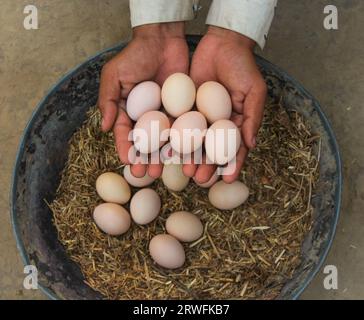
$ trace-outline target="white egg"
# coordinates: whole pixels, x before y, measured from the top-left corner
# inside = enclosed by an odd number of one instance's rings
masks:
[[[135,86],[131,91],[128,96],[126,106],[127,113],[132,120],[136,121],[144,114],[149,111],[158,110],[161,105],[161,89],[158,84],[152,81],[145,81]]]
[[[205,146],[206,154],[209,160],[213,163],[220,165],[225,165],[230,161],[234,159],[240,147],[241,143],[241,136],[240,131],[237,127],[232,121],[228,120],[218,120],[208,129],[206,134],[205,141]]]

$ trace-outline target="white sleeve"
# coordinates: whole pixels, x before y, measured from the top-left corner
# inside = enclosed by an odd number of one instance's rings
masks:
[[[244,35],[258,43],[261,48],[264,48],[266,40],[274,15],[275,8],[278,0],[213,0],[206,22],[209,25],[213,25],[234,31]]]
[[[194,17],[194,10],[199,2],[196,0],[129,0],[130,11],[131,19],[131,23],[132,27],[148,24],[155,23],[171,22],[192,20]]]

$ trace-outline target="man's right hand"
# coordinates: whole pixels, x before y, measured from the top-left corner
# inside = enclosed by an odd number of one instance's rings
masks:
[[[188,74],[189,68],[189,53],[187,44],[184,33],[184,22],[178,22],[174,23],[169,23],[145,25],[133,29],[133,38],[126,48],[104,66],[101,75],[98,104],[102,114],[102,129],[105,133],[113,128],[116,146],[120,160],[125,164],[129,164],[128,154],[129,150],[132,146],[132,142],[128,140],[129,134],[132,129],[132,123],[125,110],[125,106],[128,95],[135,85],[143,81],[152,80],[162,86],[166,78],[175,72],[180,72]],[[161,164],[152,164],[148,166],[140,164],[135,164],[131,166],[131,170],[134,176],[139,177],[144,176],[147,171],[150,176],[156,178],[160,176],[163,168]]]

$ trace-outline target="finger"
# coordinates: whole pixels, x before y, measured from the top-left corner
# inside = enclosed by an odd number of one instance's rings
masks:
[[[206,156],[204,155],[203,159],[202,164],[198,166],[195,176],[195,178],[196,182],[201,184],[205,183],[209,181],[216,170],[216,165],[207,163]]]
[[[245,97],[245,94],[241,91],[233,91],[235,92],[231,92],[231,97],[233,110],[238,113],[241,114],[243,113]]]
[[[120,100],[120,83],[116,76],[116,75],[110,64],[104,66],[102,71],[101,76],[99,92],[99,98],[98,105],[102,114],[102,120],[101,129],[105,132],[109,131],[113,126],[117,116],[118,112],[118,104]]]
[[[248,151],[246,147],[242,145],[237,154],[235,161],[229,163],[226,168],[224,168],[222,177],[223,181],[230,184],[237,180],[240,174],[241,170],[246,158]]]
[[[243,121],[243,115],[241,114],[235,113],[233,112],[231,117],[231,121],[234,122],[235,125],[239,128],[241,128]]]
[[[141,178],[145,176],[147,171],[147,165],[139,163],[135,164],[132,164],[131,167],[131,171],[132,175],[138,178]]]
[[[121,106],[115,123],[113,132],[114,132],[115,141],[118,154],[120,159],[122,163],[126,164],[130,164],[129,156],[129,152],[132,152],[133,145],[131,139],[131,135],[132,125],[131,121]]]
[[[150,164],[148,167],[147,171],[149,176],[155,179],[159,178],[162,174],[163,169],[163,165],[160,163],[156,164]]]
[[[243,118],[242,129],[242,133],[245,144],[250,150],[256,147],[256,138],[262,121],[264,109],[267,93],[267,89],[265,84],[257,86],[250,91],[247,96],[244,103]]]
[[[195,174],[197,169],[197,165],[193,163],[189,164],[183,164],[183,168],[182,169],[185,176],[192,178]]]

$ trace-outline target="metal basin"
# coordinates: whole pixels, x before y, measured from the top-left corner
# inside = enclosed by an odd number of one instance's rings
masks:
[[[123,44],[100,53],[75,69],[56,84],[36,108],[26,128],[19,147],[13,176],[11,200],[11,217],[17,244],[25,265],[34,265],[38,268],[39,285],[46,295],[54,299],[102,299],[101,295],[84,283],[83,276],[77,264],[71,261],[57,237],[57,232],[52,222],[52,214],[44,200],[52,202],[60,179],[60,174],[66,161],[68,142],[72,135],[81,125],[85,119],[86,113],[97,101],[100,71],[104,63],[123,48],[127,44]],[[304,242],[302,248],[303,255],[301,264],[294,276],[284,287],[278,299],[297,299],[318,271],[326,256],[333,240],[340,210],[342,177],[340,156],[337,143],[329,123],[322,111],[319,104],[300,84],[280,69],[262,58],[256,58],[269,87],[269,95],[275,99],[282,97],[282,102],[285,108],[298,110],[307,120],[315,132],[321,134],[322,142],[319,182],[316,191],[316,196],[313,200],[314,212],[314,225]],[[200,38],[191,35],[188,40],[192,54]]]

